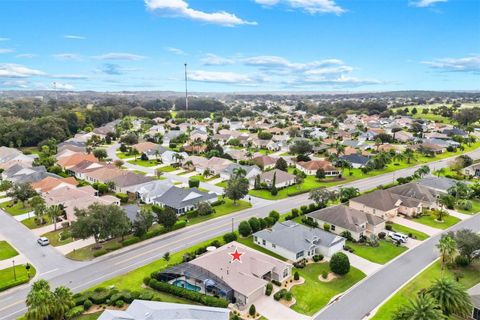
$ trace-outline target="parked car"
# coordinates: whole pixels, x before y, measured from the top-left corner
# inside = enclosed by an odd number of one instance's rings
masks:
[[[406,243],[408,239],[408,236],[401,233],[394,232],[390,232],[389,235],[389,237],[393,240],[403,242],[401,243]]]
[[[37,243],[41,245],[42,246],[46,246],[50,244],[49,239],[45,237],[40,237],[37,241]]]

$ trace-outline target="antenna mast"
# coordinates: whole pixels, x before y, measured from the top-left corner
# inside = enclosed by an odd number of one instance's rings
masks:
[[[187,63],[184,63],[185,73],[185,99],[186,107],[186,111],[188,111],[188,88],[187,84],[188,80],[187,73]]]

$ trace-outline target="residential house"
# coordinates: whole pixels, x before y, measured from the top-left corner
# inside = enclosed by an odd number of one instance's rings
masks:
[[[58,158],[57,163],[62,169],[67,170],[75,166],[81,162],[86,160],[92,162],[98,162],[98,160],[93,154],[81,153],[74,153],[70,155],[65,155]]]
[[[140,154],[144,154],[149,160],[154,159],[159,159],[162,154],[167,150],[166,148],[158,144],[146,141],[147,142],[141,142],[132,146],[133,149],[137,150]]]
[[[477,284],[471,288],[467,291],[470,297],[473,306],[472,311],[471,319],[474,320],[480,320],[480,284]]]
[[[261,173],[259,179],[260,179],[260,183],[265,183],[270,189],[273,185],[274,179],[275,181],[275,187],[278,189],[293,185],[296,183],[296,176],[287,172],[278,169],[275,169]]]
[[[201,191],[196,188],[192,188],[188,189],[180,188],[173,186],[161,195],[152,199],[152,203],[159,205],[163,207],[168,207],[173,209],[176,213],[180,215],[192,210],[201,202],[205,202],[212,203],[218,200],[218,196],[213,193],[209,193]]]
[[[367,164],[370,159],[370,158],[363,155],[357,154],[349,154],[351,155],[346,155],[340,156],[340,159],[344,160],[348,162],[352,165],[353,168],[359,168],[363,167]]]
[[[153,180],[153,181],[141,185],[136,192],[139,199],[143,202],[147,204],[154,204],[154,199],[161,196],[174,185],[168,180]]]
[[[253,186],[256,176],[262,173],[261,169],[258,166],[254,165],[241,165],[234,163],[230,163],[225,169],[220,172],[220,177],[224,180],[229,180],[234,174],[236,169],[243,169],[245,172],[245,178],[249,180],[251,186]]]
[[[480,163],[476,163],[462,169],[461,168],[461,172],[465,175],[475,177],[475,178],[480,177]]]
[[[362,236],[377,235],[385,229],[385,221],[377,216],[342,205],[337,205],[335,206],[329,207],[312,212],[306,215],[309,219],[317,223],[322,230],[326,224],[328,224],[331,232],[340,235],[347,230],[351,234],[352,238],[358,241]]]
[[[242,308],[254,303],[257,299],[263,297],[267,283],[273,280],[282,282],[290,278],[292,265],[234,241],[214,250],[209,251],[193,260],[188,262],[173,266],[161,272],[158,277],[163,281],[189,289],[204,292],[211,295],[215,295],[235,303]],[[241,254],[240,261],[232,261],[232,254],[236,251]]]
[[[264,170],[268,170],[274,168],[278,159],[267,155],[259,155],[253,158],[252,157],[252,162]]]
[[[230,310],[225,308],[220,308],[185,304],[154,301],[134,300],[128,307],[126,310],[108,309],[104,310],[98,319],[99,320],[138,320],[142,319],[149,320],[230,320]]]
[[[49,191],[67,186],[74,187],[78,185],[78,183],[74,177],[60,178],[51,177],[49,176],[50,177],[45,177],[44,179],[31,183],[32,188],[36,191],[40,193],[50,192]]]
[[[277,222],[272,228],[259,231],[253,234],[254,243],[275,253],[291,261],[296,262],[303,259],[308,259],[320,254],[326,257],[331,257],[333,254],[342,250],[346,239],[318,228],[313,228],[291,221]]]
[[[339,176],[341,172],[328,161],[326,160],[311,160],[306,162],[301,161],[296,164],[296,168],[308,175],[315,175],[317,171],[321,169],[325,172],[325,176],[330,177],[335,176]]]

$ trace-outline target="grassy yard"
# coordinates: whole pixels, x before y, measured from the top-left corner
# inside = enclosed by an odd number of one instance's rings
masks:
[[[472,203],[472,209],[470,210],[465,210],[458,207],[455,207],[455,210],[459,212],[464,214],[468,214],[472,215],[477,213],[480,212],[480,201],[475,199],[473,199],[469,201],[473,202]]]
[[[199,175],[192,176],[188,179],[199,180],[201,182],[206,182],[219,178],[219,176],[218,175],[214,176],[211,176],[207,178],[202,175],[199,174]]]
[[[3,260],[8,259],[14,257],[18,255],[18,253],[8,242],[4,241],[0,241],[0,260]]]
[[[440,263],[437,261],[432,265],[417,276],[393,296],[383,305],[378,310],[372,320],[390,320],[395,310],[407,302],[414,297],[415,297],[419,290],[429,287],[434,280],[441,277],[441,270]],[[444,270],[444,276],[454,278],[456,272],[461,272],[462,276],[459,280],[460,284],[467,288],[473,287],[475,285],[480,282],[480,261],[475,264],[461,270],[449,269]]]
[[[413,221],[435,228],[442,229],[446,229],[454,225],[460,221],[460,219],[456,217],[452,216],[446,216],[444,217],[442,222],[437,221],[433,215],[429,214],[424,214],[420,217],[416,218],[413,219]]]
[[[172,166],[168,165],[169,166],[158,167],[160,168],[156,169],[162,172],[170,172],[178,170],[180,168],[176,168]]]
[[[284,261],[288,260],[283,257],[265,248],[258,245],[253,242],[253,236],[248,236],[250,237],[242,238],[244,237],[239,237],[237,241],[238,242],[242,244],[251,248],[269,255],[280,260]]]
[[[117,151],[116,154],[116,156],[120,159],[134,158],[136,156],[129,154]],[[138,155],[137,156],[138,158]]]
[[[234,205],[232,200],[225,198],[225,203],[221,205],[212,208],[215,209],[215,213],[211,214],[207,216],[199,216],[194,218],[188,219],[188,226],[190,226],[199,223],[225,215],[252,207],[252,206],[249,202],[241,200]],[[181,219],[187,219],[186,218],[179,218]]]
[[[32,217],[29,218],[21,221],[21,223],[25,225],[26,227],[30,229],[34,229],[47,225],[51,223],[51,219],[47,216],[44,217],[44,222],[43,224],[39,224],[37,219],[32,213]]]
[[[144,175],[148,174],[146,172],[138,170],[134,170],[132,172],[136,173],[137,174]]]
[[[0,292],[9,288],[23,284],[29,282],[29,280],[35,276],[36,270],[31,264],[29,272],[30,278],[24,265],[16,265],[15,267],[16,281],[14,275],[14,266],[4,269],[0,270]]]
[[[222,181],[220,182],[215,184],[215,185],[220,187],[225,188],[227,187],[228,183],[227,181]]]
[[[6,202],[0,204],[0,208],[9,214],[13,216],[24,214],[33,211],[33,208],[28,205],[28,203],[25,203],[25,207],[21,202],[17,202],[16,204],[12,205],[13,204],[13,200]]]
[[[372,262],[380,264],[384,264],[406,251],[409,250],[403,246],[397,246],[392,242],[388,240],[379,240],[379,247],[372,247],[357,243],[348,242],[348,246],[349,246],[355,250],[354,253],[359,256]]]
[[[298,286],[294,286],[291,290],[297,302],[292,307],[292,309],[300,313],[308,315],[313,315],[329,303],[329,301],[335,296],[343,292],[365,277],[365,274],[356,268],[351,267],[350,271],[347,275],[339,277],[329,282],[323,282],[319,280],[319,276],[324,272],[331,272],[328,263],[315,263],[307,265],[304,269],[293,269],[292,272],[298,271],[301,277],[305,278],[305,283]]]
[[[424,233],[410,228],[405,226],[394,223],[387,223],[393,227],[392,231],[402,233],[406,235],[407,235],[411,234],[415,239],[423,241],[429,237],[428,235]]]
[[[74,239],[68,234],[70,229],[66,228],[68,229],[61,229],[54,231],[49,232],[42,235],[43,237],[47,237],[49,240],[51,245],[55,247],[60,246],[73,242]],[[62,239],[62,234],[63,234],[65,238]],[[65,236],[66,232],[67,234],[66,238]]]
[[[142,160],[139,158],[135,160],[131,160],[127,161],[128,163],[141,166],[148,167],[152,167],[158,165],[158,162],[155,160]]]
[[[103,312],[94,312],[96,313],[84,314],[83,315],[73,318],[73,320],[95,320],[99,318],[102,313]]]
[[[199,248],[210,244],[212,241],[217,240],[223,243],[223,237],[218,237],[213,239],[203,242],[189,248],[170,255],[170,259],[168,262],[162,258],[151,263],[122,275],[118,276],[99,284],[91,289],[92,290],[97,287],[103,287],[114,286],[119,290],[126,290],[139,291],[152,290],[143,288],[143,278],[150,275],[152,272],[165,269],[168,267],[182,262],[183,254],[194,251]],[[155,297],[160,299],[164,302],[183,303],[188,303],[193,304],[190,301],[164,293],[155,291],[151,291],[155,293]]]

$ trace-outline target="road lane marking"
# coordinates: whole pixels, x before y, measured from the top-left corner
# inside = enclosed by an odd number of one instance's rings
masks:
[[[38,275],[41,276],[54,272],[59,270],[59,268],[55,268],[55,269],[50,270],[42,273]]]

